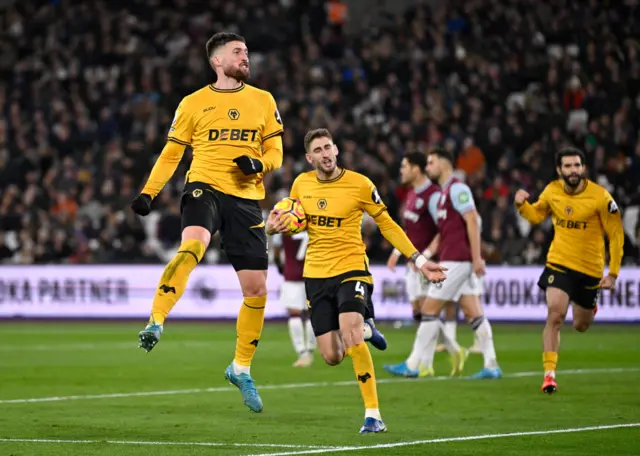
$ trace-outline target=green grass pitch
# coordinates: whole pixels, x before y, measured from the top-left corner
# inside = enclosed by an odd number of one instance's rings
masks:
[[[402,360],[409,353],[415,328],[395,329],[381,324],[391,346],[385,353],[373,350],[382,413],[389,430],[385,435],[358,435],[363,419],[363,407],[349,359],[337,368],[325,366],[318,355],[312,368],[293,369],[294,355],[284,323],[267,323],[252,370],[265,405],[263,414],[251,414],[242,403],[240,393],[224,381],[223,372],[233,356],[236,329],[230,324],[168,322],[163,339],[149,355],[136,348],[139,323],[48,323],[0,322],[0,455],[118,455],[265,455],[270,454],[387,455],[564,455],[639,455],[640,447],[640,327],[595,325],[585,335],[574,332],[568,325],[563,331],[558,374],[559,392],[552,397],[541,393],[541,325],[494,325],[494,339],[505,378],[493,382],[442,378],[431,380],[390,379],[381,365]],[[481,368],[481,355],[471,355],[464,371],[468,376]],[[436,374],[448,375],[448,360],[444,354],[436,354]],[[473,337],[467,326],[459,325],[459,340],[468,347]]]

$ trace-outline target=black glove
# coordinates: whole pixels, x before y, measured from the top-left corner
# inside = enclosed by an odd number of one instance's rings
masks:
[[[233,161],[242,171],[245,175],[249,175],[256,174],[262,172],[263,168],[263,164],[260,160],[251,158],[245,155],[235,158]]]
[[[151,206],[152,198],[149,194],[140,194],[132,201],[131,206],[132,210],[138,215],[145,216],[149,214],[151,210]]]

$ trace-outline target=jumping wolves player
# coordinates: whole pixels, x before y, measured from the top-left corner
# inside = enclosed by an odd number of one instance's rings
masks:
[[[437,249],[437,245],[431,245],[437,234],[437,227],[431,215],[437,206],[440,194],[438,185],[431,182],[426,174],[427,157],[422,153],[418,152],[412,152],[405,155],[401,162],[400,175],[402,184],[411,186],[403,206],[402,215],[405,231],[408,237],[428,260],[432,257],[431,249]],[[408,298],[412,305],[415,320],[421,321],[421,309],[423,301],[426,297],[429,284],[424,279],[423,274],[410,264],[406,269],[406,286]],[[401,253],[395,248],[387,261],[387,267],[394,271]],[[433,366],[420,363],[419,368],[419,376],[434,375]]]
[[[148,325],[139,334],[139,346],[149,353],[160,339],[166,317],[185,291],[190,274],[203,257],[213,234],[219,230],[227,256],[237,273],[244,299],[238,315],[235,358],[225,371],[225,377],[240,390],[245,404],[254,412],[262,412],[263,405],[250,374],[250,366],[259,342],[264,322],[264,312],[267,298],[266,279],[268,264],[267,241],[262,213],[259,203],[265,196],[263,174],[280,168],[283,156],[282,143],[283,126],[273,97],[270,93],[245,84],[250,75],[248,51],[243,37],[232,33],[217,33],[206,43],[207,59],[217,75],[217,81],[183,98],[178,107],[165,145],[141,193],[130,205],[136,213],[143,216],[149,214],[152,202],[174,173],[183,156],[186,145],[193,147],[193,158],[181,198],[182,242],[175,256],[163,271],[155,296]]]
[[[368,346],[364,341],[365,316],[370,310],[373,284],[361,232],[362,217],[365,211],[373,217],[385,238],[414,263],[428,279],[437,283],[445,279],[444,268],[427,260],[412,244],[403,231],[389,215],[373,183],[363,175],[337,167],[338,150],[328,129],[317,129],[307,133],[304,141],[307,160],[316,170],[300,174],[293,184],[290,196],[300,201],[307,216],[309,243],[304,268],[305,286],[310,309],[310,316],[320,353],[328,365],[339,365],[347,354],[351,358],[365,406],[365,421],[359,433],[375,433],[387,431],[379,410],[374,365]],[[288,223],[278,210],[272,210],[267,221],[267,232],[272,233],[286,231]]]
[[[436,180],[441,188],[441,195],[433,218],[437,220],[440,237],[439,260],[448,270],[448,279],[439,286],[430,286],[423,308],[422,322],[418,330],[412,356],[405,362],[396,365],[384,367],[393,375],[413,377],[418,375],[418,364],[423,356],[432,361],[440,324],[438,316],[447,301],[458,301],[476,334],[484,357],[484,368],[470,378],[485,379],[500,378],[502,374],[497,363],[490,324],[483,315],[479,297],[481,286],[478,276],[485,275],[485,265],[480,253],[480,234],[479,217],[476,210],[472,194],[468,186],[453,176],[452,158],[445,152],[439,149],[429,153],[428,157],[427,172],[430,178]],[[458,354],[453,373],[458,374],[462,369],[465,357],[464,351],[453,341],[453,350]]]
[[[280,300],[287,310],[289,315],[288,324],[290,337],[298,357],[293,366],[298,367],[306,367],[311,365],[313,361],[313,353],[316,346],[316,342],[311,323],[308,317],[307,305],[303,275],[304,261],[309,238],[306,230],[291,236],[276,234],[272,236],[274,251],[274,261],[284,279],[280,293]]]
[[[544,376],[542,391],[549,394],[556,392],[557,388],[555,377],[560,339],[560,330],[563,326],[570,302],[572,302],[573,326],[579,332],[587,331],[597,313],[597,301],[600,289],[613,289],[620,269],[624,242],[624,233],[619,209],[612,197],[604,188],[585,178],[585,156],[582,151],[572,148],[565,148],[556,154],[556,170],[560,178],[547,185],[537,201],[532,205],[527,202],[529,195],[525,190],[519,190],[515,196],[515,204],[520,214],[532,224],[541,223],[550,213],[554,227],[554,237],[546,261],[546,265],[537,285],[545,291],[548,308],[547,320],[543,333],[543,360]],[[610,258],[608,275],[603,277],[605,261],[603,229],[608,236]]]

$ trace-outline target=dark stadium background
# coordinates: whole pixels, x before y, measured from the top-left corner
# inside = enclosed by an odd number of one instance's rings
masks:
[[[535,196],[554,175],[553,153],[570,143],[587,151],[590,177],[611,191],[623,210],[626,235],[624,264],[639,264],[640,145],[638,141],[640,96],[639,23],[634,1],[604,2],[464,1],[434,2],[386,1],[234,1],[138,0],[126,1],[31,1],[4,2],[0,39],[0,260],[4,264],[164,263],[171,257],[180,239],[178,201],[190,153],[155,203],[152,216],[138,219],[127,206],[141,188],[160,150],[180,97],[212,81],[213,73],[205,61],[204,42],[214,31],[233,30],[244,34],[251,52],[252,83],[273,93],[285,124],[285,161],[281,170],[266,177],[269,197],[264,203],[265,211],[286,193],[295,175],[304,169],[302,138],[307,128],[328,126],[338,140],[341,164],[372,177],[392,214],[397,217],[406,190],[398,184],[398,168],[403,153],[440,145],[455,154],[458,169],[472,188],[482,217],[485,256],[489,264],[542,264],[552,233],[550,221],[533,229],[515,214],[512,204],[513,191],[523,186]],[[363,229],[372,262],[384,262],[390,249],[373,224],[366,222]],[[226,263],[215,242],[205,262]],[[342,10],[347,12],[349,21],[342,26]]]
[[[118,456],[349,454],[384,456],[640,455],[640,332],[640,0],[0,0],[0,455]],[[387,351],[372,350],[382,411],[389,433],[360,439],[362,408],[350,363],[329,369],[318,355],[310,368],[291,368],[296,356],[285,324],[286,311],[278,295],[282,278],[272,264],[268,277],[267,321],[252,369],[266,408],[262,415],[248,414],[237,391],[222,378],[237,339],[234,322],[243,299],[236,276],[215,239],[203,263],[190,276],[188,289],[171,312],[160,344],[148,355],[136,348],[165,264],[173,257],[180,238],[179,198],[190,152],[145,219],[128,209],[162,148],[180,98],[212,81],[213,74],[205,59],[205,41],[223,29],[244,34],[251,52],[252,83],[273,93],[285,126],[283,168],[267,176],[266,212],[284,195],[298,172],[306,169],[301,139],[309,128],[328,127],[338,142],[341,164],[370,176],[396,220],[406,191],[397,182],[402,154],[441,145],[455,155],[459,175],[472,187],[483,222],[483,245],[488,265],[481,300],[492,330],[503,378],[497,382],[450,379],[447,355],[438,352],[434,359],[435,379],[392,379],[382,367],[406,358],[416,332],[405,290],[404,265],[393,274],[384,264],[391,249],[367,217],[363,229],[373,267],[376,321],[390,343]],[[626,235],[624,264],[614,292],[602,292],[596,322],[585,335],[563,327],[558,372],[559,391],[552,398],[542,393],[541,333],[547,314],[546,298],[536,285],[552,235],[551,222],[532,228],[513,211],[513,193],[522,186],[535,198],[554,175],[553,153],[568,144],[585,150],[590,177],[608,189],[621,207]],[[459,321],[457,339],[464,348],[473,345],[472,327]],[[483,368],[482,356],[470,354],[463,376]]]

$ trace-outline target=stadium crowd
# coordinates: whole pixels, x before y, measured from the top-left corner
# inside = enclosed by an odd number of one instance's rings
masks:
[[[376,24],[351,34],[328,14],[324,1],[131,0],[123,3],[96,0],[40,2],[24,0],[0,13],[0,263],[161,263],[169,260],[180,239],[179,198],[190,156],[188,151],[172,180],[154,203],[152,215],[143,219],[134,215],[128,205],[142,186],[162,146],[180,97],[211,82],[213,73],[206,63],[204,44],[213,31],[228,30],[244,34],[251,53],[252,84],[272,91],[285,125],[283,168],[265,178],[269,197],[264,203],[265,211],[286,193],[296,174],[307,169],[301,141],[307,129],[326,125],[336,136],[342,165],[371,177],[393,216],[398,216],[406,190],[397,183],[402,154],[439,145],[454,154],[458,171],[473,189],[483,221],[484,252],[489,264],[540,264],[553,234],[550,222],[532,228],[513,210],[512,197],[520,186],[536,195],[555,174],[554,152],[571,143],[587,152],[590,177],[610,190],[623,210],[626,234],[625,264],[640,264],[640,140],[640,40],[640,7],[637,0],[613,2],[558,0],[548,2],[475,0],[443,2],[442,8],[414,7],[403,15],[376,18]],[[391,248],[367,219],[363,226],[369,254],[373,262],[385,261]],[[209,262],[226,261],[216,247],[206,256]]]

